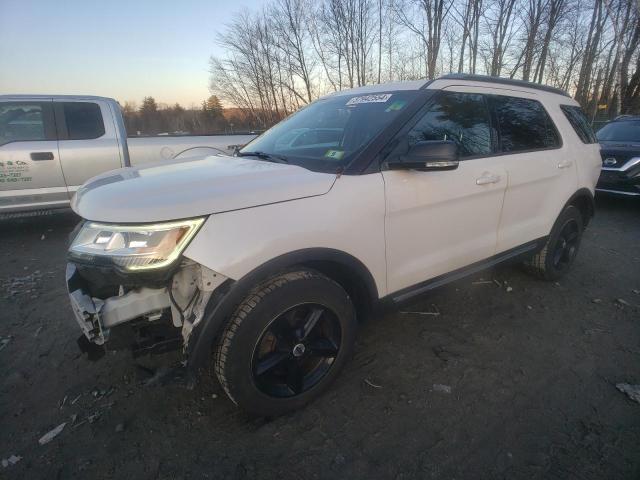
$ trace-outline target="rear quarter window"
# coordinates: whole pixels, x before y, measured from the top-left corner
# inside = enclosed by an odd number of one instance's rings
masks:
[[[525,98],[493,95],[489,98],[498,123],[500,138],[500,150],[504,153],[559,148],[561,144],[560,136],[553,122],[543,106],[539,101]]]
[[[65,121],[69,140],[80,140],[95,139],[104,135],[105,131],[103,120],[99,105],[95,103],[85,102],[70,102],[63,105]]]
[[[560,107],[567,119],[582,142],[586,144],[590,144],[597,143],[598,141],[595,134],[592,129],[586,116],[581,107],[568,105],[561,105]]]

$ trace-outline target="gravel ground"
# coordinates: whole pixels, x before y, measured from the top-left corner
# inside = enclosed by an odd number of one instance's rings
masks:
[[[126,353],[110,354],[95,364],[80,355],[75,343],[79,333],[66,298],[64,274],[66,238],[78,219],[68,215],[1,223],[0,308],[0,456],[8,466],[0,468],[1,478],[130,478],[134,479],[229,478],[443,478],[575,479],[640,478],[640,405],[615,388],[618,383],[640,384],[640,202],[599,197],[596,218],[587,231],[573,272],[556,284],[534,280],[515,267],[499,267],[440,289],[413,304],[362,324],[355,357],[328,393],[304,410],[272,420],[251,418],[236,409],[209,375],[192,391],[159,366],[176,358],[157,357],[134,360]],[[44,446],[38,443],[43,435],[66,421],[63,431]],[[439,311],[440,316],[413,313]]]

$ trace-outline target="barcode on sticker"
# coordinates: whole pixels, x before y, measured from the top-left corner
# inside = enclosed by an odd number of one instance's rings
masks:
[[[365,103],[385,103],[391,98],[392,94],[372,94],[368,95],[360,96],[351,98],[345,105],[353,105]]]

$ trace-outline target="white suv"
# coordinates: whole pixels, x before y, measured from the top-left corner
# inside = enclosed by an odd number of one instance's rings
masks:
[[[601,167],[598,143],[588,143],[593,137],[577,103],[562,91],[523,82],[478,76],[452,75],[433,80],[376,85],[331,94],[309,105],[248,144],[233,157],[221,156],[117,170],[95,177],[78,190],[72,205],[84,220],[70,244],[67,280],[72,307],[83,331],[82,348],[98,355],[106,348],[133,347],[134,355],[183,348],[190,373],[211,363],[222,386],[232,400],[250,412],[272,416],[301,406],[319,395],[332,382],[352,352],[358,321],[372,312],[381,301],[399,303],[451,281],[507,260],[523,260],[531,271],[546,279],[556,279],[567,271],[575,258],[583,231],[593,214],[593,192]]]

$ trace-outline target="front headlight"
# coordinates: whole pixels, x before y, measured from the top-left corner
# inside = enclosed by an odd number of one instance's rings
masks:
[[[124,270],[131,271],[147,270],[165,267],[173,262],[181,253],[203,223],[204,218],[163,223],[135,226],[104,224],[92,222],[86,222],[73,241],[69,250],[71,258],[87,262],[103,264],[112,264]]]

